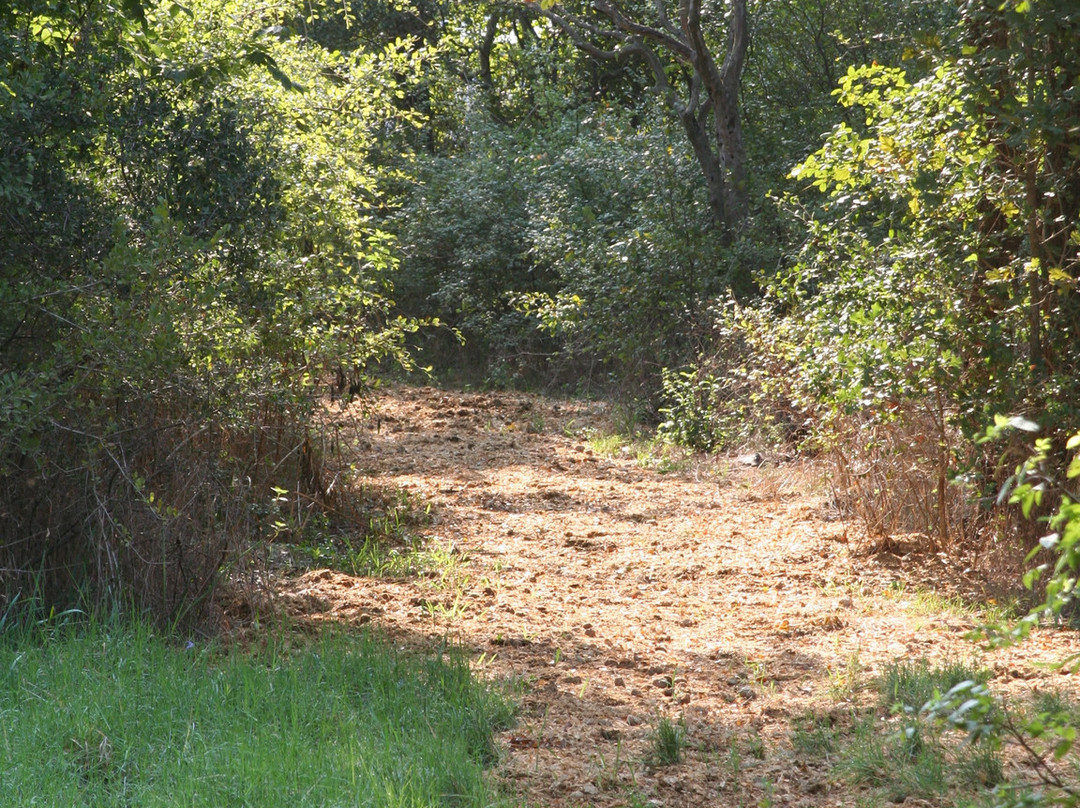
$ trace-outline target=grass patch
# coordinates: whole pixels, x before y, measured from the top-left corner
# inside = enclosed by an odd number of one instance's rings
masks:
[[[658,437],[649,435],[639,429],[629,432],[606,433],[588,429],[585,434],[589,447],[595,454],[605,457],[633,458],[638,467],[645,470],[651,470],[661,474],[683,472],[691,467],[693,460],[693,453],[689,450]]]
[[[908,796],[927,798],[944,793],[948,787],[947,773],[948,763],[944,750],[933,738],[928,739],[922,727],[917,724],[901,727],[888,723],[884,724],[872,714],[856,723],[850,744],[845,749],[838,768],[850,781],[879,788],[882,796],[890,802],[901,802]]]
[[[791,739],[793,748],[800,755],[820,759],[828,759],[834,755],[839,748],[840,734],[836,727],[832,716],[807,713],[794,720]]]
[[[651,765],[658,767],[674,765],[680,763],[687,743],[684,725],[682,721],[674,722],[666,717],[661,717],[649,740],[649,761]]]
[[[300,520],[278,520],[275,525],[272,559],[275,565],[292,570],[302,570],[326,567],[362,577],[404,578],[425,575],[441,570],[454,559],[448,559],[448,551],[430,545],[420,531],[432,522],[431,503],[425,503],[405,489],[364,489],[357,497],[358,507],[351,514],[317,513]]]
[[[989,671],[978,667],[967,661],[957,659],[944,661],[933,668],[926,659],[912,660],[891,661],[877,681],[878,690],[884,707],[917,713],[933,696],[935,692],[945,693],[960,682],[969,681],[985,684],[989,678]]]
[[[1080,727],[1080,704],[1069,694],[1059,689],[1052,688],[1033,692],[1031,702],[1031,710],[1035,715],[1050,716],[1058,716],[1067,723]]]
[[[827,719],[811,715],[795,722],[792,738],[793,748],[809,756],[828,758],[835,752],[837,773],[847,782],[873,789],[872,804],[899,803],[910,797],[935,801],[943,805],[959,805],[1005,781],[1001,752],[993,744],[965,742],[964,737],[926,719],[919,711],[937,692],[944,693],[963,681],[987,682],[990,673],[965,660],[947,660],[934,665],[924,660],[898,660],[889,664],[873,682],[878,694],[878,707],[855,719],[850,728],[841,735]]]
[[[945,596],[931,590],[922,588],[910,588],[901,582],[896,582],[885,592],[886,596],[902,600],[902,604],[910,613],[920,615],[934,615],[949,614],[988,624],[1003,623],[1015,618],[1024,610],[1019,610],[1016,602],[1001,603],[996,598],[989,598],[983,602],[972,601],[957,595]]]
[[[285,653],[274,643],[255,654],[171,645],[144,626],[92,625],[59,631],[46,641],[21,639],[0,644],[0,708],[4,729],[0,737],[0,789],[13,804],[108,806],[201,806],[248,805],[262,808],[347,805],[392,807],[430,805],[485,806],[500,802],[483,778],[483,767],[494,759],[493,733],[511,722],[513,708],[505,697],[476,682],[461,656],[451,652],[425,657],[399,654],[379,639],[329,634],[303,651]]]

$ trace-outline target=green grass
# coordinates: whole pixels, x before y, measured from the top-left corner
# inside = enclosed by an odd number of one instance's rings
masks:
[[[873,790],[873,805],[901,802],[908,797],[934,800],[943,805],[960,805],[973,794],[983,793],[1004,781],[1004,768],[999,750],[993,745],[965,742],[960,734],[949,732],[920,714],[921,707],[937,692],[946,692],[958,683],[969,680],[986,683],[989,673],[965,660],[947,660],[934,664],[921,660],[895,660],[874,680],[878,695],[878,707],[861,716],[854,715],[850,729],[840,734],[826,718],[810,715],[796,723],[792,741],[796,752],[826,758],[836,754],[836,772],[847,781]]]
[[[478,684],[459,655],[449,653],[428,657],[400,654],[378,639],[330,634],[301,651],[285,653],[274,643],[257,653],[181,647],[165,642],[144,626],[93,625],[61,630],[46,641],[10,640],[0,645],[0,792],[11,805],[150,806],[289,806],[487,806],[500,801],[483,778],[483,767],[494,758],[492,732],[510,723],[512,707],[502,695]]]
[[[856,724],[851,742],[842,755],[839,768],[851,781],[877,788],[888,801],[902,802],[906,796],[929,797],[944,793],[949,785],[947,777],[948,761],[944,751],[935,740],[926,738],[923,728],[916,724],[904,727],[882,726],[872,714]]]
[[[595,454],[606,457],[633,457],[639,468],[663,474],[685,471],[691,466],[693,454],[688,450],[654,436],[651,437],[639,431],[608,433],[589,429],[585,434],[589,447]]]
[[[432,522],[431,506],[406,489],[361,488],[350,513],[319,513],[307,515],[303,518],[279,519],[271,525],[275,533],[274,562],[292,570],[327,567],[357,576],[399,578],[423,575],[441,567],[440,548],[430,547],[421,530]]]
[[[674,722],[666,717],[661,717],[654,731],[650,736],[649,761],[653,766],[660,767],[674,765],[681,762],[686,742],[685,726],[682,721]]]
[[[984,601],[976,601],[957,596],[944,596],[929,589],[921,588],[909,588],[900,581],[890,586],[886,593],[888,597],[903,598],[907,609],[910,613],[920,615],[934,615],[949,614],[979,622],[991,624],[1006,622],[1022,614],[1016,602],[999,603],[995,598],[988,598]]]
[[[932,667],[926,659],[904,660],[890,662],[877,681],[883,707],[892,708],[898,707],[911,712],[918,711],[933,697],[935,690],[944,694],[960,682],[973,681],[984,684],[989,680],[989,672],[964,660],[954,659],[946,660]]]
[[[808,712],[793,720],[791,740],[793,749],[799,754],[813,758],[827,759],[834,755],[839,746],[840,734],[830,716]]]

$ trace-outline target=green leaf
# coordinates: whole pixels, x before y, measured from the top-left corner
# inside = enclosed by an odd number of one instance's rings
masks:
[[[1013,416],[1008,420],[1009,425],[1015,429],[1030,433],[1037,433],[1040,429],[1038,424],[1022,416]]]

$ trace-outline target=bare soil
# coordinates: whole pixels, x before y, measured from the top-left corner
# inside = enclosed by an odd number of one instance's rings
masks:
[[[494,775],[533,806],[853,805],[861,792],[838,777],[827,761],[804,759],[791,746],[792,721],[807,713],[849,713],[867,694],[859,687],[896,658],[973,658],[993,671],[995,689],[1016,696],[1036,688],[1070,687],[1072,678],[1039,666],[1075,648],[1075,633],[1043,631],[1019,649],[984,653],[963,637],[978,619],[968,609],[938,607],[924,593],[985,599],[981,581],[942,556],[870,554],[856,527],[839,519],[812,467],[768,460],[755,468],[732,459],[688,460],[663,473],[617,447],[612,457],[593,450],[588,436],[612,433],[610,412],[601,404],[552,400],[515,393],[464,393],[425,388],[384,390],[372,406],[330,407],[364,485],[401,487],[431,506],[433,520],[420,531],[444,560],[421,577],[395,579],[355,577],[323,568],[279,580],[279,602],[297,619],[375,625],[405,645],[451,640],[465,648],[485,677],[518,684],[521,706],[518,724],[499,738],[504,753]],[[681,764],[660,766],[650,757],[655,729],[663,718],[684,723],[687,745]]]

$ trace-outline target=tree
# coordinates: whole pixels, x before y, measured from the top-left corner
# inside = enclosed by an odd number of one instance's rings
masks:
[[[618,61],[639,58],[649,66],[658,93],[679,118],[708,189],[710,210],[714,224],[729,236],[747,211],[746,164],[739,101],[739,88],[749,43],[746,0],[731,0],[727,21],[726,42],[723,58],[719,62],[711,44],[711,29],[703,23],[702,0],[680,0],[674,19],[664,0],[628,5],[606,0],[595,0],[586,9],[543,0],[539,10],[580,49],[596,59]]]

